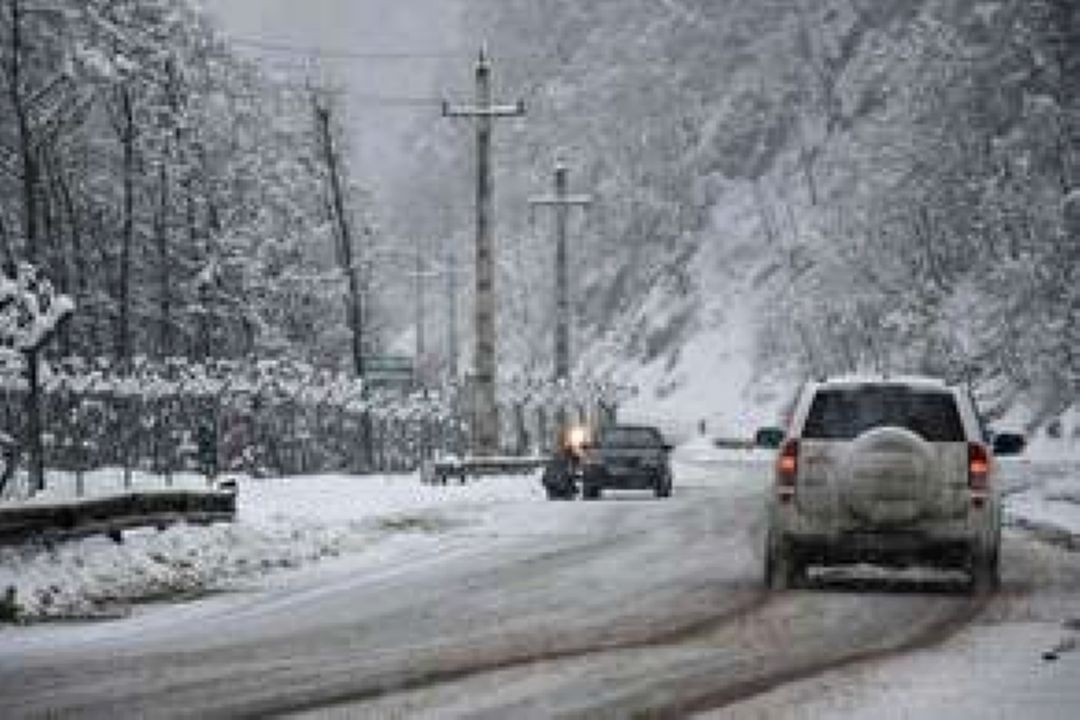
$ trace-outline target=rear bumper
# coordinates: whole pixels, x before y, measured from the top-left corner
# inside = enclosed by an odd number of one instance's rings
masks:
[[[786,535],[786,540],[792,550],[798,554],[801,560],[812,564],[833,565],[867,563],[902,567],[916,565],[940,567],[963,568],[968,564],[972,549],[979,539],[977,535],[963,534],[939,534],[897,531],[893,532],[847,532],[829,535]]]
[[[585,471],[583,477],[583,484],[587,486],[605,489],[652,489],[664,478],[664,471],[653,468],[619,469],[589,467]]]
[[[900,567],[915,565],[964,568],[970,561],[974,549],[996,549],[1000,537],[997,505],[989,505],[956,518],[925,521],[892,527],[863,527],[837,522],[826,522],[818,518],[804,516],[787,503],[772,506],[770,517],[772,532],[805,561],[812,564],[833,565],[858,563],[863,562]]]

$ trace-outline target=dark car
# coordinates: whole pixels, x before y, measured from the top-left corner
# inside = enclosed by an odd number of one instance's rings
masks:
[[[635,489],[652,490],[657,497],[669,497],[672,490],[672,475],[669,460],[671,446],[667,444],[658,429],[649,426],[616,425],[603,428],[585,448],[582,460],[582,494],[585,499],[597,499],[604,489]]]

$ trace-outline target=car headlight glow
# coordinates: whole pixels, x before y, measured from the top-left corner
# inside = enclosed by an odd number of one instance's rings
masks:
[[[567,434],[567,443],[570,448],[579,453],[589,441],[589,432],[587,427],[579,425],[570,428]]]

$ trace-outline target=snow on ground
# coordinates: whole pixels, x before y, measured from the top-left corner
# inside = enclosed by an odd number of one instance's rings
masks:
[[[416,474],[376,476],[312,476],[271,479],[239,479],[238,521],[206,527],[177,525],[161,532],[151,529],[127,532],[119,545],[101,536],[49,546],[0,547],[0,591],[15,586],[24,620],[110,617],[128,612],[132,602],[197,596],[226,589],[279,570],[297,568],[324,559],[352,553],[370,553],[386,540],[404,533],[434,535],[465,527],[512,528],[519,534],[537,530],[537,523],[559,522],[549,514],[534,512],[533,504],[547,502],[537,474],[477,479],[465,485],[432,486],[420,483]],[[745,492],[748,468],[763,488],[772,453],[758,450],[719,450],[702,437],[675,450],[676,481],[721,484]],[[86,475],[86,494],[91,497],[124,489],[120,470]],[[33,502],[53,502],[74,496],[72,483],[57,484]],[[131,487],[146,490],[164,486],[161,478],[135,474]],[[206,487],[204,478],[177,476],[174,487]]]
[[[676,463],[680,463],[684,474],[690,472],[690,467],[696,468],[699,474],[705,479],[710,475],[716,476],[716,481],[733,476],[745,476],[748,470],[754,473],[762,486],[769,481],[771,468],[775,458],[775,450],[754,447],[740,448],[716,447],[712,439],[706,436],[698,436],[677,447],[673,456]]]
[[[0,547],[0,592],[13,585],[25,619],[39,619],[110,616],[127,612],[132,602],[197,595],[222,590],[281,569],[295,568],[338,555],[368,552],[388,538],[405,534],[437,535],[467,526],[512,522],[525,525],[541,521],[547,515],[529,510],[532,504],[545,501],[537,476],[486,477],[463,486],[423,486],[415,474],[395,476],[317,476],[274,479],[241,479],[237,522],[207,527],[175,526],[162,532],[146,530],[128,532],[122,545],[97,537],[51,546]],[[1080,463],[1023,458],[1002,463],[1011,492],[1006,499],[1006,522],[1061,546],[1080,547]],[[676,482],[708,482],[731,488],[733,492],[758,491],[769,483],[773,450],[715,448],[708,437],[697,437],[676,449]],[[87,476],[88,495],[123,488],[122,477],[115,473]],[[161,484],[161,479],[137,474],[132,485],[143,489]],[[177,476],[175,486],[205,486],[205,481],[195,476]],[[51,501],[70,495],[71,485],[54,487],[45,497]]]
[[[1070,465],[1060,469],[1061,475],[1055,475],[1035,484],[1023,491],[1007,497],[1005,506],[1007,523],[1031,531],[1046,540],[1080,550],[1080,466]]]
[[[698,333],[680,349],[678,362],[672,367],[664,356],[635,371],[625,379],[638,387],[638,394],[620,407],[620,417],[625,420],[659,425],[673,438],[680,441],[697,433],[701,422],[705,423],[707,434],[733,438],[751,438],[759,426],[776,424],[776,412],[783,399],[780,392],[755,377],[748,345],[751,339],[748,330],[742,330],[737,321],[730,325]]]
[[[1080,707],[1080,653],[1063,649],[1074,645],[1080,633],[1057,624],[1028,622],[974,627],[939,647],[887,660],[830,672],[804,681],[794,683],[706,716],[710,718],[818,718],[841,717],[853,720],[893,720],[946,717],[956,720],[1005,720],[1013,718],[1072,720]],[[1055,660],[1043,655],[1057,649]]]
[[[1045,540],[1080,550],[1080,421],[1068,414],[1065,431],[1059,439],[1048,438],[1043,430],[1035,437],[1022,456],[1002,459],[1000,463],[1006,495],[1005,504],[1005,518],[1007,523],[1030,531]]]
[[[236,583],[280,569],[293,568],[326,558],[365,550],[385,539],[401,533],[438,533],[456,525],[481,523],[502,505],[542,500],[542,488],[535,476],[486,478],[464,486],[423,486],[415,475],[358,477],[322,476],[240,481],[237,522],[206,527],[174,526],[161,532],[151,529],[127,532],[121,545],[99,536],[50,546],[0,547],[0,590],[14,586],[23,619],[106,617],[126,613],[131,602],[200,594],[225,589]]]
[[[1039,428],[1029,440],[1026,456],[1036,458],[1042,461],[1065,461],[1080,462],[1080,407],[1073,407],[1061,414],[1057,419],[1056,424],[1057,428],[1056,437],[1051,434],[1049,424],[1045,424]]]

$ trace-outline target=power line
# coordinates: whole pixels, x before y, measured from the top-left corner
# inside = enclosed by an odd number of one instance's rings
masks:
[[[442,98],[434,98],[374,95],[366,94],[356,94],[346,93],[347,101],[370,105],[376,105],[398,107],[440,107]]]
[[[374,61],[437,61],[471,59],[475,58],[475,53],[469,51],[454,49],[439,51],[356,51],[337,48],[331,49],[310,45],[302,45],[251,37],[227,36],[227,41],[232,45],[275,53],[311,58]],[[499,55],[500,62],[512,61],[540,57],[529,53]]]
[[[307,102],[310,95],[314,93],[336,97],[353,104],[390,107],[417,108],[437,108],[441,106],[442,97],[404,96],[363,93],[353,93],[343,88],[326,88],[294,82],[272,81],[266,93],[252,90],[227,89],[219,92],[231,99],[273,103],[282,100],[294,102]]]
[[[441,105],[442,99],[434,97],[378,95],[374,94],[352,93],[346,90],[338,90],[333,93],[341,97],[349,103],[368,105],[394,107],[407,107],[426,108],[437,107]],[[304,86],[294,85],[289,89],[304,90]]]
[[[249,37],[229,37],[229,42],[234,45],[272,52],[331,59],[385,61],[401,61],[424,60],[436,61],[472,57],[469,53],[447,51],[443,52],[410,52],[403,51],[391,52],[354,51],[321,48],[313,46],[304,46]]]

